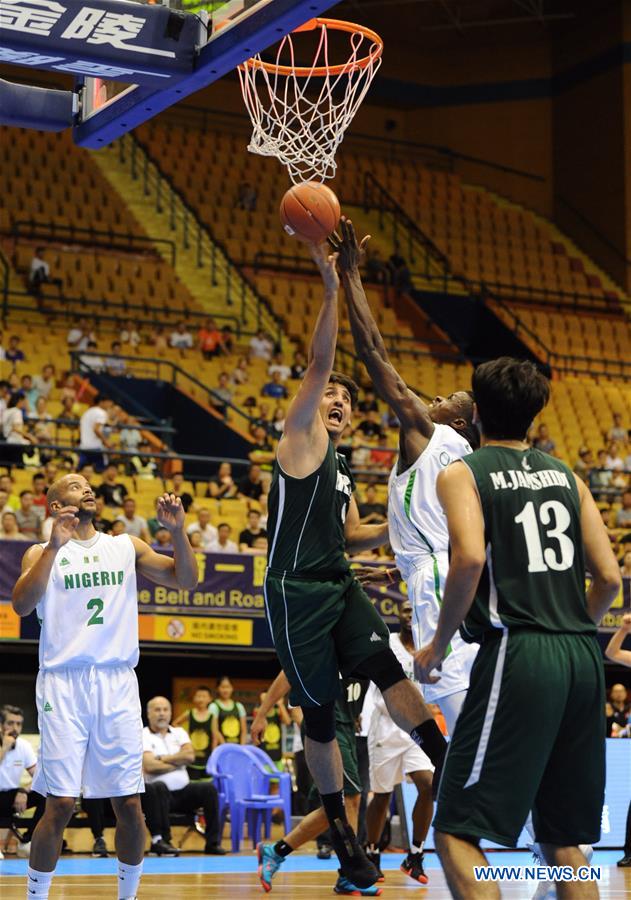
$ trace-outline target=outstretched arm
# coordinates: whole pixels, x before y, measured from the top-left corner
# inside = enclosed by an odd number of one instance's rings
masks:
[[[388,542],[389,535],[387,522],[378,525],[366,524],[361,524],[356,499],[352,496],[345,522],[345,543],[347,552],[351,555],[380,547]]]
[[[412,441],[413,446],[406,448],[409,454],[417,448],[417,455],[423,450],[433,433],[434,425],[429,416],[427,407],[407,386],[390,361],[383,341],[367,300],[360,276],[359,266],[368,237],[358,244],[351,221],[342,218],[340,226],[343,237],[336,235],[329,239],[337,253],[355,346],[358,353],[366,367],[378,394],[394,411],[398,418],[407,441]]]
[[[339,281],[335,267],[336,257],[327,255],[326,245],[310,245],[312,256],[320,271],[324,285],[324,298],[314,330],[309,351],[308,366],[298,391],[287,412],[283,437],[279,443],[278,454],[279,461],[291,474],[301,477],[313,469],[312,462],[325,453],[328,440],[328,435],[319,414],[319,407],[333,368],[338,328],[337,296]]]
[[[622,645],[628,635],[631,631],[631,614],[624,614],[621,627],[613,634],[605,650],[605,655],[611,660],[626,666],[631,666],[631,651],[622,649]]]

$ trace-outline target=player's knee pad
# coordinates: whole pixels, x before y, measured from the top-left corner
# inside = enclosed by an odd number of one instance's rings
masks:
[[[388,646],[366,660],[355,670],[354,674],[370,679],[382,693],[399,682],[405,680],[406,676],[401,664],[392,650]]]
[[[302,707],[303,711],[305,726],[305,734],[312,740],[321,743],[329,743],[335,739],[335,703],[333,701],[318,707]]]

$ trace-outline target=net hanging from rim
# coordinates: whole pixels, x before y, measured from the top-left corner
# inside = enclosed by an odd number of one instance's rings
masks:
[[[287,167],[293,183],[315,180],[320,182],[334,177],[337,168],[335,154],[382,61],[383,41],[374,31],[359,25],[330,19],[315,18],[281,40],[272,63],[264,61],[259,53],[238,67],[242,94],[254,128],[247,150],[260,155],[276,157]],[[313,31],[317,44],[314,60],[310,66],[302,67],[296,64],[294,42],[295,34]],[[329,58],[329,31],[347,33],[350,55],[346,63],[332,64]],[[289,59],[287,65],[282,62],[283,56]]]

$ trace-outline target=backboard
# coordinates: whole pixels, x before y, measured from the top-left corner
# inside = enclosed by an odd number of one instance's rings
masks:
[[[74,0],[0,0],[0,60],[35,68],[75,73],[78,102],[64,107],[73,111],[68,121],[56,122],[56,127],[72,126],[75,140],[81,146],[100,148],[185,97],[222,77],[253,55],[275,44],[281,37],[332,6],[335,0],[208,0],[176,0],[171,7],[118,0]],[[52,126],[34,113],[32,126],[47,129]],[[11,92],[11,85],[0,81],[0,101]],[[1,111],[10,104],[0,102],[0,121],[17,125]]]

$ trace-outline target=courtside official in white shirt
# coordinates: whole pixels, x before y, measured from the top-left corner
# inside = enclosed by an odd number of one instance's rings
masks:
[[[36,755],[30,743],[21,736],[24,719],[22,710],[18,706],[6,705],[0,708],[0,817],[18,816],[34,806],[35,811],[27,829],[22,834],[17,849],[17,856],[28,858],[30,850],[30,843],[33,831],[44,811],[45,798],[36,792],[20,785],[25,769],[32,778],[36,765]],[[0,859],[4,858],[0,851]]]
[[[119,900],[135,897],[141,873],[145,839],[144,823],[139,794],[144,788],[142,773],[142,722],[135,668],[139,657],[136,572],[166,587],[194,590],[197,583],[197,563],[184,529],[185,513],[179,498],[165,493],[157,502],[157,521],[171,532],[174,558],[155,553],[146,543],[130,535],[113,536],[97,532],[92,522],[97,510],[91,485],[81,475],[69,474],[52,483],[46,498],[54,522],[49,543],[32,545],[23,556],[22,573],[15,586],[12,599],[14,611],[22,617],[36,611],[41,627],[39,652],[40,666],[36,689],[41,743],[34,788],[47,796],[46,810],[33,835],[28,876],[28,898],[48,898],[50,884],[61,846],[63,832],[72,814],[76,797],[111,798],[117,821],[116,842],[119,859]]]

